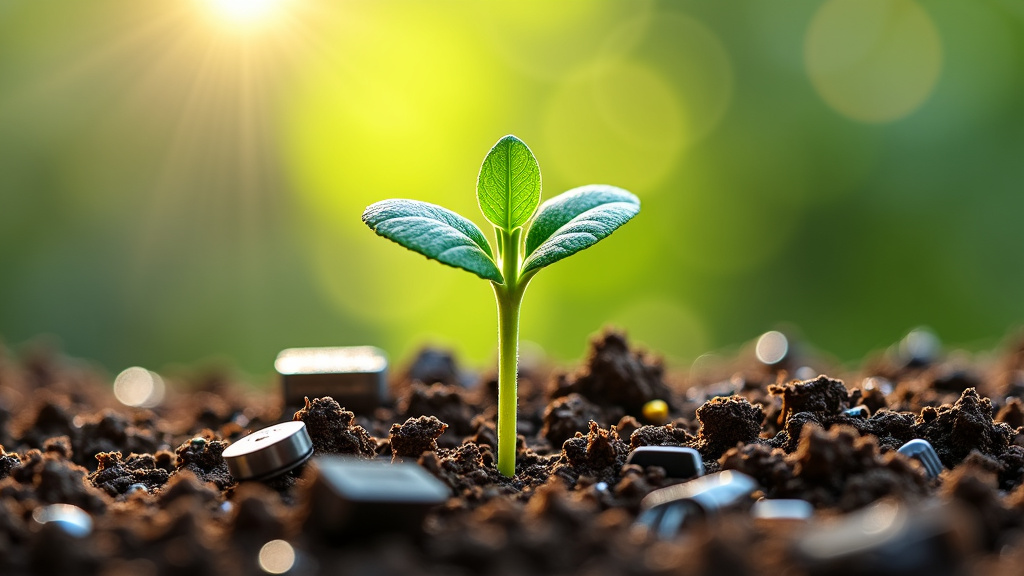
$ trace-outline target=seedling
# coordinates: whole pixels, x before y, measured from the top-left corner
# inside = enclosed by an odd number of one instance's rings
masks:
[[[362,220],[379,235],[444,264],[466,270],[490,281],[496,298],[498,315],[499,410],[498,419],[498,470],[507,477],[515,473],[517,400],[517,364],[520,308],[527,285],[540,269],[593,245],[627,222],[640,211],[640,203],[636,196],[622,189],[606,185],[588,185],[572,189],[541,204],[541,175],[537,160],[524,142],[511,134],[500,139],[487,154],[480,168],[477,183],[477,197],[481,211],[495,229],[496,249],[492,250],[483,233],[473,222],[443,207],[415,200],[391,199],[371,204],[363,213]]]

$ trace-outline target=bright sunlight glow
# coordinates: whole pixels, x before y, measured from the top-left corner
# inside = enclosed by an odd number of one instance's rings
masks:
[[[210,7],[224,20],[228,23],[239,26],[248,27],[261,24],[271,20],[279,11],[284,0],[206,0]]]

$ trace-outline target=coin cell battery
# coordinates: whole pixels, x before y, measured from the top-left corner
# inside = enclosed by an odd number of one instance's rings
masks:
[[[222,454],[232,476],[238,480],[262,480],[285,473],[304,463],[313,453],[312,442],[304,422],[298,421],[290,421],[268,427],[244,437],[227,447]]]

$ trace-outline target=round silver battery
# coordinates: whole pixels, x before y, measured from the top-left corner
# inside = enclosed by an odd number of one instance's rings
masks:
[[[264,479],[287,472],[304,463],[313,454],[313,444],[303,421],[289,421],[262,429],[240,439],[226,448],[222,455],[232,476],[238,480],[257,480]]]

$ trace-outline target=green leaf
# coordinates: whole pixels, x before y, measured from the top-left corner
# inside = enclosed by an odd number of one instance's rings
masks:
[[[494,262],[491,250],[482,232],[473,222],[443,207],[424,202],[404,199],[389,199],[372,204],[363,212],[362,219],[374,232],[403,246],[445,264],[471,272],[482,278],[503,284],[503,277]]]
[[[480,168],[477,185],[478,202],[485,217],[495,226],[506,231],[511,231],[525,224],[533,214],[540,200],[541,188],[540,169],[535,157],[526,144],[514,136],[509,135],[500,139],[488,153]]]
[[[542,268],[593,245],[609,235],[636,215],[640,209],[640,201],[636,196],[622,189],[605,185],[589,185],[573,189],[551,199],[542,204],[534,221],[531,225],[526,238],[526,259],[523,264],[523,273]]]

